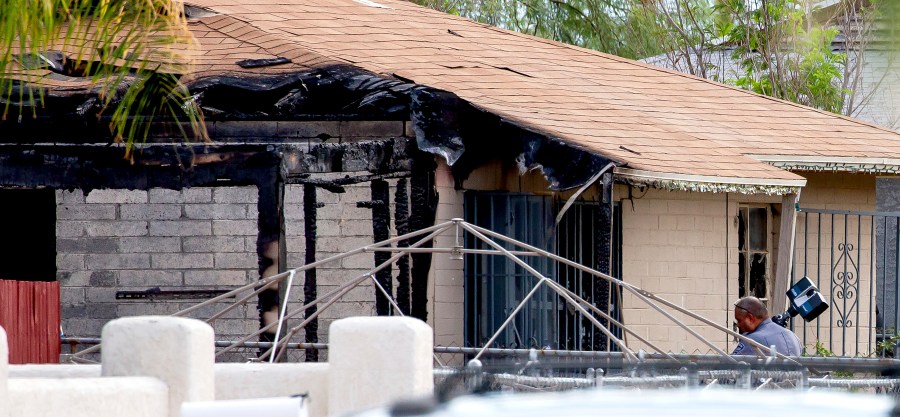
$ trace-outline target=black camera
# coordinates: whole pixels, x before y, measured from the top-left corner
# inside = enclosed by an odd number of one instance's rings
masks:
[[[816,318],[829,307],[823,296],[821,294],[818,289],[808,277],[803,277],[792,286],[786,293],[789,303],[788,311],[772,317],[772,321],[784,327],[787,327],[788,320],[792,317],[799,315],[807,322],[811,321]]]

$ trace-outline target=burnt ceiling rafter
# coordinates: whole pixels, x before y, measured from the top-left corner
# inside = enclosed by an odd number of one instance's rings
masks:
[[[539,169],[548,180],[551,189],[560,190],[580,186],[610,160],[531,129],[527,125],[478,108],[451,93],[419,85],[410,80],[375,74],[350,65],[341,64],[290,73],[256,75],[224,74],[185,81],[194,99],[200,106],[209,122],[321,120],[411,120],[418,149],[442,157],[452,166],[456,179],[461,183],[472,170],[491,160],[498,160],[517,165],[521,172]],[[95,116],[101,112],[96,92],[86,89],[63,90],[57,89],[39,94],[40,117],[34,119],[28,104],[21,108],[24,117],[11,117],[0,125],[1,143],[61,142],[57,132],[67,131],[66,143],[112,143],[105,119]],[[340,157],[332,157],[303,162],[308,156],[289,155],[284,163],[297,173],[367,171],[378,174],[409,170],[409,166],[378,166],[366,160],[375,149],[363,150],[368,144],[357,148],[320,148],[321,152],[341,153]],[[172,122],[163,117],[155,124],[157,136],[170,138],[177,129],[165,127]],[[282,142],[261,132],[253,143]],[[234,140],[209,132],[214,142],[226,143]],[[388,159],[376,154],[373,159],[383,164]],[[333,164],[329,167],[313,166],[324,164]],[[246,129],[257,129],[252,124]]]
[[[0,187],[15,187],[94,190],[107,188],[126,189],[142,189],[159,188],[178,189],[201,186],[246,185],[267,185],[273,181],[303,183],[309,173],[355,173],[346,180],[336,180],[334,185],[338,187],[371,178],[407,176],[412,167],[412,161],[419,153],[407,138],[391,139],[320,145],[308,147],[290,144],[214,145],[144,145],[135,152],[133,161],[126,159],[124,147],[73,145],[0,145]]]

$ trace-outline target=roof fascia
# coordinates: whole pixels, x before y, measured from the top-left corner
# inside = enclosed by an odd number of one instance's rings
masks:
[[[779,168],[791,171],[838,172],[876,174],[900,174],[900,159],[888,158],[842,157],[814,156],[772,155],[747,155],[752,158]]]
[[[629,184],[636,185],[645,185],[660,189],[672,191],[705,192],[718,193],[722,192],[746,194],[784,195],[797,192],[807,184],[805,179],[795,180],[744,178],[663,173],[618,167],[615,171],[616,178]]]

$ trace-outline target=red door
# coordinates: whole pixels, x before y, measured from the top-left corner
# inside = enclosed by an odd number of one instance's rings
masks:
[[[0,280],[0,325],[6,330],[9,349],[9,364],[37,363],[58,363],[60,351],[60,291],[58,282]]]

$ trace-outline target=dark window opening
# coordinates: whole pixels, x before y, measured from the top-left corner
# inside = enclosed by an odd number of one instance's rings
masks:
[[[508,193],[467,192],[465,198],[465,217],[468,221],[587,266],[597,269],[597,233],[604,225],[597,225],[598,205],[596,201],[580,201],[569,209],[557,228],[554,223],[557,210],[562,204],[550,197]],[[483,346],[536,284],[537,279],[524,269],[502,255],[469,255],[465,259],[465,336],[467,346]],[[542,348],[576,350],[588,350],[595,346],[599,335],[592,323],[549,288],[543,287],[537,291],[495,342],[493,347],[512,348]],[[593,298],[597,281],[590,275],[543,257],[524,257],[528,265],[594,304],[598,304]],[[621,278],[621,212],[616,204],[613,215],[611,275]],[[619,319],[621,296],[616,286],[611,286],[607,303],[613,318]],[[481,249],[492,249],[473,236],[467,235],[466,247]],[[621,330],[611,325],[612,333],[621,338]],[[504,243],[506,250],[520,249]]]
[[[738,280],[738,289],[739,297],[754,296],[766,302],[768,301],[768,281],[770,277],[770,254],[771,242],[770,235],[771,213],[768,206],[756,205],[740,205],[738,215],[738,251],[739,257]]]
[[[53,189],[0,189],[0,279],[28,281],[56,281],[56,251],[55,236],[56,214],[55,194]]]

